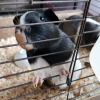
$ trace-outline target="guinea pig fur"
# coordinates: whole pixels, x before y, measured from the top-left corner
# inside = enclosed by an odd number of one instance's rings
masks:
[[[32,69],[43,68],[41,67],[51,66],[61,62],[71,61],[73,51],[70,51],[70,50],[74,49],[74,45],[72,41],[68,38],[63,38],[65,39],[59,39],[52,41],[41,42],[29,44],[24,45],[20,45],[23,46],[21,47],[27,50],[27,56],[29,57],[41,55],[51,53],[58,52],[62,51],[69,50],[69,51],[60,53],[56,54],[48,55],[40,57],[29,59],[28,60],[32,68]],[[56,24],[44,24],[40,25],[24,26],[16,27],[15,31],[15,35],[18,42],[19,43],[30,42],[34,42],[47,39],[58,38],[67,36],[67,34],[66,34],[60,30]],[[42,79],[52,76],[59,75],[59,77],[55,77],[50,80],[52,81],[48,81],[48,83],[50,86],[66,83],[66,74],[69,74],[68,70],[69,72],[70,63],[65,63],[67,64],[58,65],[53,67],[49,67],[44,69],[34,71],[35,76],[33,79],[33,85],[37,87],[38,84],[42,85],[42,84],[44,80]],[[15,25],[28,24],[35,23],[39,23],[51,21],[59,20],[57,16],[55,14],[51,9],[45,9],[47,10],[33,11],[29,11],[25,13],[22,15],[16,16],[13,21]],[[76,71],[78,72],[74,72],[73,79],[73,80],[77,79],[81,77],[81,71]],[[79,69],[81,68],[81,64],[79,60],[76,61],[75,69]],[[58,87],[61,89],[65,89],[67,87],[67,83]],[[78,85],[79,81],[75,82],[73,82],[72,85],[74,86]],[[63,76],[61,75],[64,74]],[[70,74],[71,76],[71,73]]]
[[[61,23],[59,24],[59,28],[68,35],[70,36],[73,35],[78,35],[79,33],[81,22],[82,21],[72,21],[74,22],[69,22]],[[95,43],[99,36],[100,36],[100,32],[92,32],[94,33],[90,32],[92,33],[83,34],[82,43],[83,45],[91,43]],[[87,31],[92,31],[100,29],[100,24],[97,23],[97,22],[90,18],[87,18],[86,21],[85,30],[84,28],[85,33]],[[69,18],[66,18],[66,20],[78,19],[82,19],[82,16],[80,15],[72,15],[74,16],[70,16]],[[71,38],[71,40],[74,41],[72,42],[76,44],[77,38],[78,37],[73,37],[75,38]]]

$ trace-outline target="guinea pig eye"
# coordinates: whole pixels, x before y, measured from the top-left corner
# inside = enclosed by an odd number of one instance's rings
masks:
[[[40,17],[40,20],[43,21],[44,21],[44,17]]]
[[[31,30],[31,27],[30,26],[26,26],[25,30],[28,34]]]

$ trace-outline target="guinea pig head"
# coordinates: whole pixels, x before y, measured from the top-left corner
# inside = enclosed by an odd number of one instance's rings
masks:
[[[100,32],[96,31],[98,32],[93,32],[85,34],[83,34],[83,39],[85,44],[95,43],[99,37],[100,36]],[[86,22],[85,28],[84,31],[91,31],[100,30],[100,25],[98,25],[92,22]]]
[[[53,43],[56,41],[49,42],[51,41],[46,42],[42,42],[34,43],[37,41],[48,39],[55,38],[59,37],[59,34],[57,34],[57,26],[54,24],[48,24],[32,25],[26,25],[26,26],[24,25],[23,27],[23,24],[30,24],[39,23],[51,21],[57,21],[59,20],[57,16],[55,14],[51,9],[47,9],[45,10],[33,11],[29,11],[25,13],[22,15],[16,16],[13,20],[14,24],[17,25],[22,25],[22,26],[16,27],[15,31],[15,35],[18,42],[19,43],[27,43],[29,44],[21,45],[21,47],[27,50],[35,49],[44,48],[49,46]]]

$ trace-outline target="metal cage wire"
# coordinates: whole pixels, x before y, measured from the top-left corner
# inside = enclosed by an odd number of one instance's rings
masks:
[[[78,58],[77,57],[78,51],[80,47],[85,47],[89,46],[94,45],[94,43],[85,45],[81,45],[82,38],[83,34],[88,34],[92,32],[95,32],[100,31],[100,30],[90,31],[84,32],[85,22],[86,24],[86,18],[88,17],[90,18],[97,17],[99,16],[87,16],[88,11],[91,0],[75,0],[67,1],[69,0],[59,1],[35,1],[31,0],[28,2],[18,2],[18,0],[15,1],[17,2],[7,3],[8,2],[4,3],[0,3],[0,5],[16,5],[16,13],[17,15],[19,11],[18,9],[18,5],[29,5],[42,4],[59,3],[76,2],[84,2],[85,4],[85,6],[83,14],[83,18],[81,19],[72,20],[62,21],[54,21],[50,22],[34,23],[30,24],[16,25],[4,26],[0,26],[0,29],[5,28],[9,28],[21,26],[35,25],[55,23],[67,22],[76,21],[80,21],[82,22],[80,30],[79,35],[67,36],[68,37],[56,38],[50,39],[39,41],[34,42],[30,43],[30,42],[25,43],[17,44],[10,45],[0,46],[0,48],[4,48],[14,46],[29,44],[42,42],[51,41],[59,39],[69,38],[78,37],[77,41],[76,46],[73,50],[68,50],[57,52],[55,52],[47,54],[41,55],[30,57],[20,59],[12,60],[8,61],[0,62],[0,64],[2,64],[18,61],[28,59],[40,57],[50,55],[52,55],[64,52],[70,51],[74,51],[73,56],[71,61],[65,62],[60,63],[52,66],[48,66],[41,68],[36,69],[22,72],[13,74],[0,77],[0,79],[9,77],[22,74],[24,73],[33,72],[31,71],[41,70],[45,68],[51,67],[55,67],[57,65],[68,63],[70,63],[70,68],[69,72],[70,72],[72,67],[72,72],[71,77],[68,76],[66,80],[67,82],[69,79],[69,87],[67,92],[56,95],[52,97],[47,98],[44,100],[48,100],[50,99],[67,93],[67,100],[74,100],[79,97],[84,95],[89,94],[89,93],[94,91],[100,89],[100,88],[93,90],[77,97],[76,97],[69,99],[68,96],[69,98],[69,93],[78,89],[88,86],[92,84],[98,83],[98,81],[82,86],[78,88],[76,88],[72,90],[70,90],[71,86],[71,83],[75,81],[83,79],[88,77],[92,77],[96,75],[95,74],[88,76],[77,79],[72,81],[73,73],[77,71],[82,70],[88,67],[91,67],[89,66],[76,70],[74,70],[75,65],[76,61],[76,60],[86,58],[90,56],[86,56]],[[29,95],[38,93],[52,88],[57,87],[63,84],[61,84],[48,88],[27,94],[17,97],[10,99],[8,100],[13,100],[18,99],[22,97],[27,96]],[[31,82],[23,84],[22,84],[15,86],[3,89],[0,90],[0,92],[11,89],[19,87],[33,83]],[[58,77],[60,75],[55,75],[57,76],[48,77],[43,80],[49,79],[54,77]],[[23,11],[26,11],[27,9],[26,10],[24,9]],[[65,84],[67,83],[62,83]],[[43,9],[42,7],[41,9]],[[13,9],[12,11],[14,11]]]

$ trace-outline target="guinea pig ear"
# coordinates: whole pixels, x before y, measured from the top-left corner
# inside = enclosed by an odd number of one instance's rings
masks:
[[[20,22],[19,23],[21,15],[17,15],[19,16],[15,16],[14,20],[13,18],[13,23],[16,25],[18,25]]]
[[[79,26],[81,21],[76,21],[72,23],[72,26],[76,29],[78,29]]]
[[[45,10],[44,11],[44,16],[47,22],[48,21],[59,21],[59,19],[53,11],[52,9],[47,9]],[[57,24],[59,23],[54,23]]]
[[[69,18],[66,18],[66,20],[73,20],[78,19],[82,19],[82,15],[72,15],[74,16],[70,16]],[[79,26],[81,21],[73,21],[72,24],[72,28],[73,26],[76,30]]]

